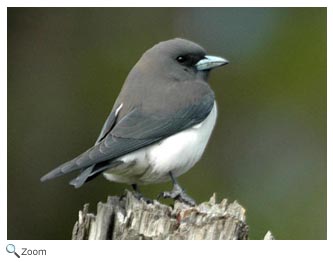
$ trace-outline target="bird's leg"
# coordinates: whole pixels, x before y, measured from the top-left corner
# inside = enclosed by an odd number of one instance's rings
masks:
[[[191,206],[195,206],[196,204],[194,200],[189,196],[188,196],[178,183],[172,173],[173,172],[169,172],[169,175],[173,184],[173,188],[171,191],[167,192],[162,192],[159,196],[159,197],[176,199],[187,204]]]
[[[134,195],[137,199],[141,200],[141,199],[148,203],[153,203],[153,201],[151,199],[144,197],[139,188],[137,184],[132,184],[132,187],[134,191]]]

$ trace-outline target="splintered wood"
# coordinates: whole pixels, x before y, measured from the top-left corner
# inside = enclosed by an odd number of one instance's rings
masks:
[[[73,229],[72,240],[100,240],[113,239],[117,240],[134,239],[159,239],[163,240],[182,239],[186,240],[195,239],[202,240],[223,239],[227,240],[240,239],[244,240],[248,239],[248,226],[245,221],[245,209],[235,201],[229,204],[225,198],[221,203],[216,203],[215,193],[209,201],[200,204],[194,207],[189,206],[183,203],[176,201],[173,207],[162,204],[155,200],[153,203],[149,204],[142,200],[135,198],[131,192],[126,191],[124,197],[113,196],[109,197],[106,203],[98,203],[96,215],[88,213],[89,204],[85,204],[83,210],[79,212],[79,218]],[[271,234],[265,239],[274,239]]]

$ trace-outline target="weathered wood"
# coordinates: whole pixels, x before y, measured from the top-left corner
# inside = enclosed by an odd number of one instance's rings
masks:
[[[173,207],[162,204],[155,200],[152,204],[147,204],[145,201],[136,199],[131,192],[126,191],[124,197],[110,196],[106,203],[98,203],[96,215],[87,212],[89,205],[85,204],[83,210],[79,212],[79,218],[73,229],[72,240],[99,239],[99,240],[112,239],[244,239],[248,239],[248,226],[245,221],[245,209],[235,201],[229,204],[225,198],[220,203],[216,203],[215,193],[209,201],[200,204],[194,207],[189,206],[183,203],[176,201]],[[265,239],[274,239],[271,233],[267,232]]]
[[[264,240],[275,240],[275,239],[271,232],[269,230],[264,237]]]

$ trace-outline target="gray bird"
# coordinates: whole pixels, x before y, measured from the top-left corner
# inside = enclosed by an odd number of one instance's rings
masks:
[[[145,52],[130,72],[94,146],[75,158],[61,165],[42,177],[41,181],[52,179],[74,171],[79,170],[81,174],[69,183],[76,188],[80,187],[87,181],[102,173],[106,179],[115,182],[131,184],[137,196],[143,197],[137,185],[165,182],[171,180],[174,188],[169,192],[160,193],[162,197],[177,199],[191,205],[195,205],[194,200],[186,194],[176,181],[176,177],[182,175],[195,165],[201,157],[207,144],[215,124],[217,116],[217,108],[213,92],[207,81],[210,70],[228,63],[226,59],[219,57],[207,55],[205,50],[197,44],[187,40],[177,38],[171,40],[160,42]]]

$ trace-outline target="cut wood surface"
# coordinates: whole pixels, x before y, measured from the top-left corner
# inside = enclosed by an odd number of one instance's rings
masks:
[[[124,196],[109,196],[106,203],[99,202],[97,208],[97,215],[89,213],[89,204],[85,204],[82,211],[79,211],[79,217],[73,228],[72,239],[77,240],[137,239],[198,239],[202,240],[207,239],[244,240],[248,239],[248,233],[249,229],[246,223],[245,210],[237,201],[230,203],[225,199],[220,202],[216,202],[215,193],[208,201],[192,207],[175,200],[173,207],[163,204],[155,200],[149,204],[142,200],[138,200],[130,191],[125,191]],[[270,240],[274,239],[269,230],[264,239]]]

